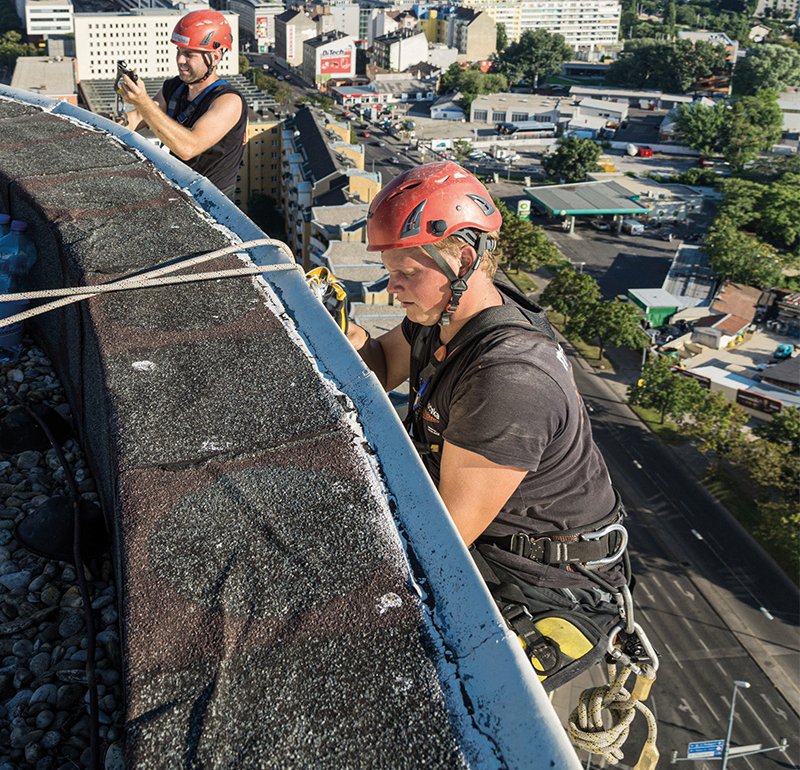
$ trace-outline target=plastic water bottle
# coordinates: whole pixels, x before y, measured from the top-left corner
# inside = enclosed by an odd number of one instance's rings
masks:
[[[0,239],[6,235],[10,232],[10,225],[11,219],[10,215],[6,214],[0,213]]]
[[[34,244],[25,234],[27,227],[26,222],[15,220],[10,223],[10,231],[0,239],[0,295],[24,290],[25,279],[37,259],[37,255]],[[0,328],[0,362],[5,363],[16,361],[21,353],[23,325],[21,321],[9,326]],[[9,302],[0,302],[0,319],[4,319],[24,311],[29,305],[28,299]]]

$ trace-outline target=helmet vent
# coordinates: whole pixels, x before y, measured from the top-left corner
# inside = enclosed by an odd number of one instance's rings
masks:
[[[489,216],[495,212],[495,207],[491,203],[481,196],[474,194],[468,193],[467,196],[475,202],[480,208],[484,214],[484,215]]]
[[[405,238],[420,234],[420,225],[422,212],[428,200],[423,200],[414,208],[405,221],[401,229],[400,238]]]

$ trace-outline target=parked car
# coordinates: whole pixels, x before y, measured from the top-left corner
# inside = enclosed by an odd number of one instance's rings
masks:
[[[369,131],[364,130],[364,131],[361,132],[361,136],[365,138],[369,138],[371,135]]]
[[[789,343],[785,343],[777,346],[777,347],[773,353],[773,358],[777,360],[783,360],[788,359],[792,357],[794,352],[794,345]]]
[[[643,223],[632,219],[624,219],[622,223],[622,230],[631,235],[639,235],[643,234],[645,229]]]
[[[599,219],[595,219],[590,221],[590,225],[595,229],[599,231],[611,231],[611,223],[605,220]]]
[[[400,163],[400,159],[396,156],[392,156],[389,158],[389,162],[396,165]]]

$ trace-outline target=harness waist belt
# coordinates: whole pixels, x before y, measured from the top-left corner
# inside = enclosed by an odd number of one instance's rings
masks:
[[[620,532],[614,531],[594,540],[583,541],[579,540],[566,541],[553,539],[547,536],[537,537],[524,532],[502,537],[481,536],[480,541],[491,543],[505,551],[547,565],[557,565],[575,562],[582,563],[601,561],[614,557],[619,558],[622,550],[619,546]]]

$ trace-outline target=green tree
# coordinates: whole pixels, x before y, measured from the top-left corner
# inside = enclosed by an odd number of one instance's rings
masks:
[[[780,282],[782,264],[775,248],[752,235],[740,231],[730,219],[719,216],[710,229],[703,246],[704,251],[709,255],[712,269],[718,278],[763,288],[767,288]]]
[[[542,165],[549,177],[569,183],[584,181],[589,173],[599,171],[598,160],[602,152],[600,146],[589,139],[571,137],[559,140],[556,152],[545,159]]]
[[[506,48],[508,44],[508,38],[505,24],[501,23],[496,23],[496,50],[498,54],[502,53]]]
[[[22,37],[20,33],[14,30],[9,30],[4,33],[0,39],[0,66],[6,66],[12,70],[16,62],[17,58],[25,56],[36,56],[39,52],[36,46],[32,44],[22,42]]]
[[[790,175],[786,180],[769,187],[761,199],[760,220],[758,230],[759,234],[766,238],[774,245],[796,251],[800,245],[800,218],[798,214],[800,210],[800,175]]]
[[[521,269],[531,270],[546,262],[552,262],[554,257],[558,257],[558,251],[548,239],[540,227],[534,225],[529,221],[519,217],[501,201],[495,201],[503,219],[500,234],[500,248],[501,262],[512,269]]]
[[[800,51],[783,45],[764,43],[749,48],[746,56],[738,62],[734,71],[733,84],[734,94],[752,95],[765,88],[781,91],[787,87],[800,85]]]
[[[536,88],[540,81],[559,72],[563,63],[572,56],[572,49],[566,44],[562,35],[550,33],[543,29],[524,30],[518,42],[511,44],[500,54],[498,64],[499,71],[505,74],[511,83],[523,81]]]
[[[675,0],[666,0],[664,6],[663,19],[665,28],[669,37],[671,38],[675,36],[676,16],[677,13]]]
[[[726,180],[723,184],[723,201],[719,209],[719,214],[728,219],[738,228],[753,228],[758,221],[761,213],[763,196],[769,189],[767,185],[735,177]]]
[[[724,48],[700,40],[696,43],[686,40],[669,41],[640,38],[626,41],[622,55],[611,66],[607,75],[607,83],[635,88],[658,88],[666,91],[683,93],[689,91],[698,80],[727,73],[728,65]]]
[[[736,169],[740,169],[762,151],[768,151],[781,138],[783,122],[783,114],[777,102],[777,95],[774,91],[763,90],[752,96],[744,96],[732,101],[725,130],[723,154],[726,160]]]
[[[609,344],[639,350],[648,345],[649,339],[640,326],[641,313],[638,308],[629,303],[617,300],[597,302],[586,315],[580,331],[584,338],[594,337],[598,340],[599,348],[598,358],[602,359],[606,348]]]
[[[726,118],[726,111],[724,107],[719,105],[709,106],[699,103],[679,105],[676,114],[676,137],[682,143],[706,156],[717,154],[723,148],[723,136]]]
[[[690,432],[700,440],[700,450],[704,452],[712,451],[719,455],[727,454],[744,439],[743,428],[748,420],[748,415],[744,410],[728,401],[723,394],[706,391],[705,397],[697,401],[689,413]],[[683,425],[688,424],[684,417]]]
[[[499,73],[484,73],[478,68],[472,68],[464,69],[455,62],[445,72],[440,80],[439,92],[443,94],[447,93],[460,92],[461,96],[461,104],[467,110],[478,94],[507,91],[508,82],[505,76]]]
[[[540,301],[543,306],[548,307],[564,316],[566,329],[570,330],[581,327],[585,318],[597,304],[600,299],[600,291],[596,280],[587,274],[577,272],[570,266],[565,265],[555,275],[540,296]]]
[[[794,454],[800,452],[800,408],[790,407],[773,416],[771,422],[759,423],[755,429],[755,433],[759,436],[774,443],[789,446]]]
[[[672,364],[665,358],[660,356],[646,363],[640,380],[629,388],[629,400],[631,404],[654,409],[659,412],[661,424],[668,415],[678,420],[691,412],[694,404],[703,399],[705,392],[701,385],[693,379],[675,373],[672,369]]]
[[[697,12],[691,5],[682,4],[676,8],[676,23],[683,26],[694,27],[697,23]]]
[[[457,162],[462,164],[473,150],[472,144],[466,140],[459,139],[453,142],[453,151]]]

